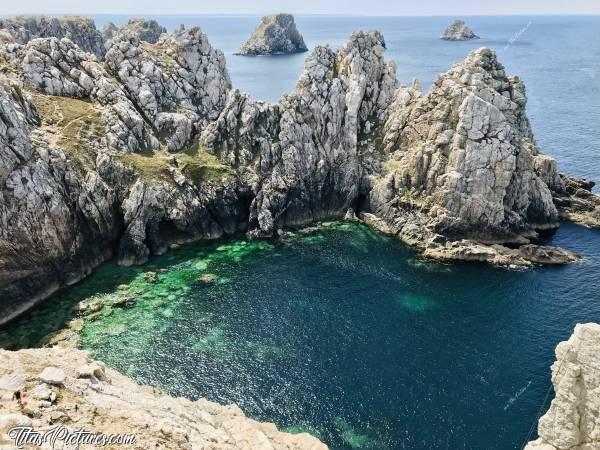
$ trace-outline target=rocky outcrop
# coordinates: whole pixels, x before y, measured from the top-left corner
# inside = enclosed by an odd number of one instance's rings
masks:
[[[293,16],[289,14],[277,14],[263,17],[260,23],[253,34],[245,44],[239,50],[239,55],[265,55],[288,54],[303,52],[308,50],[305,44],[302,36],[297,29],[295,23]]]
[[[600,228],[600,197],[592,193],[592,188],[596,185],[593,181],[565,175],[561,175],[561,179],[564,185],[564,189],[553,192],[554,198],[554,202],[557,206],[560,216],[564,220],[580,224],[589,227]]]
[[[222,52],[213,48],[199,28],[180,29],[151,45],[130,29],[114,34],[102,62],[66,38],[38,38],[21,45],[8,38],[0,46],[0,294],[2,323],[51,293],[87,275],[99,263],[114,256],[123,264],[144,263],[151,254],[163,254],[171,245],[243,232],[255,237],[276,236],[281,228],[327,219],[357,216],[374,227],[421,249],[424,256],[436,259],[482,261],[506,266],[572,262],[578,257],[569,251],[540,245],[540,232],[557,227],[561,218],[597,224],[597,199],[582,182],[558,174],[556,162],[539,151],[525,113],[526,97],[522,81],[506,75],[493,50],[479,49],[437,79],[428,94],[422,94],[418,82],[407,88],[397,81],[395,63],[384,59],[385,40],[379,32],[356,32],[338,51],[319,45],[309,56],[295,90],[274,104],[261,103],[232,88]]]
[[[83,427],[89,433],[111,435],[120,433],[135,437],[135,442],[126,448],[143,449],[155,448],[176,449],[209,448],[249,450],[263,449],[292,450],[326,450],[327,446],[307,433],[291,434],[280,432],[274,424],[260,423],[246,417],[236,405],[224,406],[202,399],[192,401],[182,398],[173,398],[149,386],[141,386],[117,372],[107,368],[101,363],[92,361],[87,352],[73,349],[46,348],[11,352],[0,350],[0,446],[10,448],[16,443],[7,435],[10,429],[17,426],[30,426],[35,431],[42,431],[54,426],[64,426],[72,432]]]
[[[452,41],[464,41],[468,40],[479,39],[480,37],[475,34],[466,24],[463,20],[456,20],[450,25],[449,25],[441,36],[440,39]]]
[[[42,16],[18,16],[18,17],[6,19],[0,19],[0,29],[6,29],[13,37],[15,42],[21,44],[25,44],[33,39],[40,38],[54,37],[59,38],[67,38],[77,45],[82,50],[95,55],[100,59],[104,54],[104,48],[102,34],[97,30],[93,20],[85,17],[68,16],[60,18],[53,18]]]
[[[538,231],[558,227],[559,215],[553,200],[553,192],[565,192],[564,183],[557,173],[555,160],[541,154],[536,145],[525,112],[526,98],[523,83],[516,77],[508,77],[492,50],[482,48],[471,53],[466,60],[438,78],[427,95],[422,95],[417,86],[399,89],[380,138],[380,149],[385,156],[382,169],[371,181],[368,203],[373,213],[384,221],[393,232],[408,243],[422,246],[430,256],[456,255],[455,259],[499,261],[498,254],[510,255],[515,253],[500,244],[530,244],[538,239]],[[483,244],[497,244],[474,252],[463,252],[459,241],[465,239]],[[533,247],[528,247],[526,253],[520,252],[519,257],[535,260]],[[564,255],[569,261],[574,255]],[[556,262],[564,262],[561,256]]]
[[[524,450],[590,450],[600,448],[600,367],[600,325],[592,323],[576,325],[573,335],[568,340],[559,344],[556,349],[556,361],[552,366],[552,383],[554,387],[555,396],[546,414],[539,419],[538,432],[539,438],[526,446]]]
[[[124,25],[118,28],[113,22],[108,22],[102,27],[101,32],[104,41],[104,45],[107,49],[111,46],[112,40],[117,33],[128,32],[137,35],[140,40],[153,44],[157,42],[162,34],[167,32],[166,28],[162,26],[155,20],[148,20],[141,18],[134,18],[136,19],[131,19]]]

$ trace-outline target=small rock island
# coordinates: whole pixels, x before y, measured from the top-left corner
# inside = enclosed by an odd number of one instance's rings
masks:
[[[440,39],[452,41],[464,41],[476,39],[480,39],[466,24],[463,20],[455,20],[444,32],[440,38]]]
[[[239,55],[270,55],[289,54],[305,52],[308,50],[302,37],[295,24],[294,17],[290,14],[281,14],[266,16],[262,18],[261,22],[256,29],[254,33],[246,43],[240,48]]]

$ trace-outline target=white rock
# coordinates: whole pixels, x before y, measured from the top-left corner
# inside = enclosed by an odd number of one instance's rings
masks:
[[[18,391],[24,388],[26,380],[23,374],[16,372],[12,372],[14,373],[7,374],[0,378],[0,389],[5,391],[14,392]]]
[[[66,376],[64,370],[54,367],[47,367],[39,374],[38,378],[42,381],[48,384],[57,385],[61,385],[65,382]]]

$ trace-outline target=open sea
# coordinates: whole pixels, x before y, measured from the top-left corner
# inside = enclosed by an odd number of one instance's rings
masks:
[[[118,300],[128,296],[138,300],[132,308],[105,307],[81,332],[81,346],[92,351],[96,357],[142,383],[155,385],[174,395],[238,404],[250,417],[274,423],[290,432],[307,431],[319,437],[334,450],[384,449],[521,449],[526,440],[535,438],[538,414],[546,410],[555,345],[569,337],[576,322],[600,322],[600,232],[565,223],[548,242],[583,254],[583,262],[567,266],[512,271],[475,264],[444,265],[419,260],[413,249],[356,224],[332,222],[311,229],[295,230],[278,242],[246,241],[242,238],[188,246],[161,256],[140,267],[122,268],[110,263],[101,266],[89,279],[61,292],[0,332],[0,346],[14,348],[40,345],[46,335],[63,327],[73,317],[72,306],[83,299]],[[466,22],[482,39],[465,43],[440,41],[438,37],[454,17],[366,17],[296,16],[296,22],[309,48],[319,44],[340,47],[353,30],[379,29],[387,41],[387,58],[396,60],[400,82],[408,84],[417,77],[427,90],[437,75],[481,45],[494,48],[509,74],[522,76],[529,96],[528,111],[540,149],[558,159],[561,172],[600,180],[600,17],[469,17]],[[233,85],[268,103],[293,90],[307,54],[272,57],[245,57],[233,55],[251,33],[260,18],[249,16],[164,16],[155,18],[170,30],[180,24],[201,26],[213,45],[225,52]],[[127,17],[96,16],[97,26],[111,20],[120,25]]]

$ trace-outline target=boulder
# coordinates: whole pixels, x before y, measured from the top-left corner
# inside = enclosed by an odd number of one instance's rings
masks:
[[[38,376],[39,380],[45,383],[59,386],[63,384],[66,378],[64,370],[54,367],[46,367]]]

